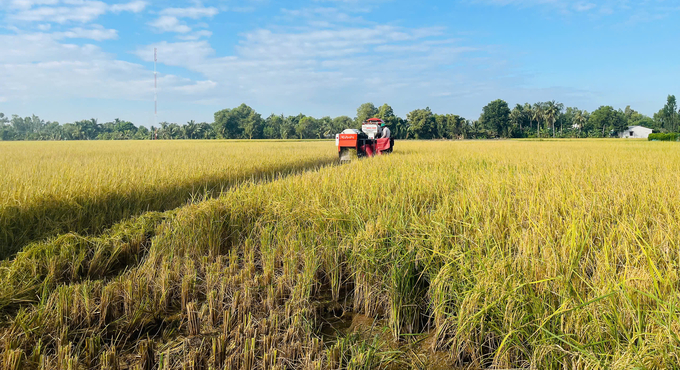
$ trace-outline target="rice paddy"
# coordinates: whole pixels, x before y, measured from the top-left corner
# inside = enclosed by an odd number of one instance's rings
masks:
[[[4,369],[504,369],[660,369],[680,367],[679,227],[680,223],[680,154],[673,143],[610,140],[568,141],[399,142],[393,154],[331,167],[336,152],[332,142],[255,144],[255,153],[241,153],[251,170],[268,161],[275,145],[288,146],[291,163],[315,163],[266,181],[243,181],[221,188],[218,195],[189,202],[184,195],[176,206],[144,212],[141,207],[102,226],[51,232],[24,244],[16,255],[0,263],[0,358]],[[200,162],[189,149],[204,143],[164,143],[178,167]],[[198,171],[146,175],[162,184],[186,183],[186,174],[213,171],[208,164]],[[25,187],[27,180],[50,183],[33,172],[4,181],[11,190]],[[100,171],[120,171],[118,192],[125,193],[124,174],[137,178],[135,167],[115,162],[121,168]],[[29,203],[35,198],[25,196],[15,204]]]
[[[106,143],[92,142],[0,142],[0,152],[4,160],[0,163],[0,233],[0,259],[6,258],[22,248],[26,243],[46,237],[71,232],[94,234],[101,232],[118,221],[149,211],[163,211],[175,208],[189,202],[213,197],[245,181],[262,181],[330,163],[335,159],[335,153],[323,150],[327,145],[321,143],[271,142],[267,143],[204,141],[111,141]]]

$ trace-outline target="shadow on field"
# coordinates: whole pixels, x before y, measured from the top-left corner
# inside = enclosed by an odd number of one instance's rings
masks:
[[[102,197],[95,197],[90,195],[64,200],[48,195],[28,206],[10,206],[0,210],[0,260],[9,259],[29,243],[53,236],[73,232],[86,235],[98,234],[109,228],[117,222],[151,211],[163,212],[193,201],[214,198],[236,186],[248,181],[265,182],[319,168],[337,163],[337,159],[308,160],[293,165],[289,163],[263,171],[257,171],[242,177],[234,178],[215,176],[204,177],[198,180],[165,187],[148,187],[139,191],[123,193],[115,193]]]

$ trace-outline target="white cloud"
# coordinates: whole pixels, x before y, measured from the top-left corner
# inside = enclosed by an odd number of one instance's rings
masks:
[[[192,31],[192,28],[179,19],[184,18],[198,19],[206,17],[212,17],[218,13],[218,9],[213,7],[189,7],[185,8],[167,8],[160,11],[160,17],[148,23],[153,28],[158,32],[173,32],[182,34],[186,34]],[[179,36],[180,39],[185,40],[195,40],[205,36],[211,36],[206,32],[199,31],[188,35]]]
[[[107,12],[140,12],[146,7],[146,3],[142,1],[135,1],[110,5],[101,1],[91,0],[62,0],[60,5],[58,0],[45,0],[33,1],[15,0],[10,3],[10,7],[17,10],[8,14],[8,19],[12,21],[44,22],[61,23],[74,22],[87,23],[96,19]]]
[[[54,99],[87,98],[138,100],[153,100],[153,75],[148,66],[117,60],[113,55],[106,53],[96,46],[88,44],[84,45],[63,44],[58,41],[57,34],[40,34],[0,35],[0,41],[4,52],[0,54],[0,89],[9,101],[29,101],[46,98]],[[159,74],[159,93],[168,99],[182,99],[202,91],[207,91],[216,85],[210,81],[196,81],[173,75]],[[75,35],[80,31],[71,30]]]
[[[244,39],[237,48],[243,57],[250,58],[271,58],[282,59],[315,57],[324,58],[334,58],[369,51],[371,45],[383,45],[398,42],[406,42],[441,35],[442,28],[420,28],[407,30],[391,26],[378,25],[378,26],[359,28],[347,28],[328,30],[313,30],[301,33],[275,33],[270,30],[262,29],[246,34]]]
[[[171,16],[162,16],[147,24],[155,29],[160,32],[166,32],[187,33],[193,30],[188,26],[179,21],[178,18]]]
[[[99,41],[114,39],[118,37],[117,31],[113,29],[106,29],[101,26],[95,26],[88,29],[78,27],[62,32],[58,32],[51,34],[56,38],[78,38],[89,39]]]
[[[467,0],[471,2],[477,3],[501,6],[534,7],[544,7],[552,10],[556,10],[562,14],[567,15],[571,15],[575,12],[589,15],[589,16],[599,18],[603,16],[608,16],[619,13],[626,13],[633,19],[646,18],[651,20],[655,20],[666,15],[668,9],[663,8],[669,3],[669,0],[565,0]],[[678,0],[670,0],[672,2]]]
[[[189,85],[185,85],[173,87],[173,90],[178,91],[190,95],[192,95],[200,93],[204,93],[214,89],[217,85],[217,83],[213,81],[207,80],[205,81],[197,81],[196,83]]]
[[[54,5],[58,3],[58,0],[11,0],[8,1],[10,9],[11,8],[28,9],[36,5]]]
[[[202,63],[209,58],[213,57],[215,52],[207,41],[176,42],[170,43],[165,41],[155,44],[138,48],[134,53],[141,59],[148,62],[153,62],[153,55],[152,51],[154,47],[158,49],[157,57],[159,62],[168,65],[184,66]]]
[[[243,101],[288,110],[291,106],[322,104],[332,111],[334,102],[347,104],[347,99],[361,103],[371,99],[411,105],[421,103],[425,97],[435,96],[439,99],[450,99],[460,97],[462,86],[466,86],[466,92],[490,89],[488,81],[472,84],[473,79],[484,75],[487,71],[472,72],[479,66],[469,66],[468,54],[485,52],[480,48],[459,45],[460,40],[440,39],[445,30],[438,28],[412,28],[378,25],[324,30],[311,29],[304,31],[295,29],[288,32],[259,29],[242,35],[234,55],[220,57],[207,41],[179,42],[165,42],[138,49],[135,53],[145,61],[152,61],[152,48],[157,46],[160,71],[166,65],[184,68],[200,74],[213,83],[210,88],[184,87],[179,90],[193,93],[194,99],[204,102],[236,104]],[[447,67],[458,63],[456,68]]]
[[[207,30],[202,30],[194,32],[184,35],[179,35],[177,38],[184,41],[192,41],[197,40],[203,37],[210,37],[212,36],[212,32]]]
[[[195,19],[206,17],[212,17],[218,13],[218,9],[213,7],[190,7],[186,8],[167,8],[162,10],[159,14],[166,16],[170,16],[180,18],[185,17]]]
[[[147,4],[145,1],[132,1],[132,2],[120,4],[114,4],[109,7],[112,12],[129,12],[138,13],[142,11],[146,8]]]
[[[37,22],[53,22],[57,23],[76,22],[86,23],[91,21],[106,13],[108,7],[105,3],[98,1],[87,1],[78,4],[77,6],[65,6],[49,7],[45,6],[36,8],[32,8],[23,10],[11,15],[11,19],[22,21]]]

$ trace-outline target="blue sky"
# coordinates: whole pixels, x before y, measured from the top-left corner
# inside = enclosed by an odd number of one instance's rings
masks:
[[[138,1],[108,2],[89,0],[0,0],[0,113],[26,115],[34,114],[63,123],[95,117],[101,122],[119,118],[148,126],[153,125],[153,47],[158,48],[159,100],[158,120],[182,123],[191,120],[212,122],[213,112],[246,103],[262,114],[354,115],[361,102],[389,103],[399,115],[428,106],[436,113],[454,113],[475,120],[487,102],[500,98],[515,103],[555,100],[590,111],[603,104],[623,108],[628,105],[649,116],[662,107],[668,94],[680,94],[680,0],[469,0],[457,1],[321,0],[299,1],[239,0],[210,1]]]

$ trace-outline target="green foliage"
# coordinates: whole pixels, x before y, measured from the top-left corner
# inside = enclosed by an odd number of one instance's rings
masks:
[[[676,98],[674,95],[668,95],[666,104],[661,110],[654,115],[654,120],[659,122],[661,128],[665,129],[667,131],[673,132],[678,131],[680,124],[680,113],[678,109]]]
[[[648,140],[651,141],[678,141],[678,138],[680,134],[676,133],[653,133],[648,136]]]
[[[551,123],[553,137],[555,137],[555,123],[562,111],[564,107],[562,103],[557,103],[553,100],[545,103],[544,114],[545,118],[547,122]]]
[[[662,132],[676,132],[680,127],[680,112],[674,95],[669,95],[663,108],[652,118],[640,113],[628,106],[623,110],[603,105],[593,113],[574,107],[566,107],[555,100],[535,103],[516,104],[511,110],[505,101],[498,99],[485,106],[478,120],[468,120],[456,114],[435,114],[429,108],[413,110],[405,119],[396,115],[389,103],[377,107],[371,102],[358,106],[356,118],[341,116],[333,118],[326,116],[318,119],[301,113],[295,116],[288,116],[273,114],[264,119],[252,108],[244,104],[232,109],[225,109],[214,113],[214,123],[189,121],[184,126],[176,123],[161,122],[159,127],[148,128],[119,119],[101,124],[94,118],[61,125],[57,122],[45,121],[36,116],[24,117],[13,115],[10,119],[0,112],[0,140],[90,140],[197,139],[315,139],[330,138],[347,128],[361,128],[362,122],[369,118],[378,117],[388,125],[395,139],[470,139],[540,137],[609,137],[631,126],[643,126]]]
[[[295,128],[296,133],[300,139],[311,138],[315,138],[315,136],[318,132],[319,128],[319,121],[312,117],[304,117],[299,120]]]
[[[274,139],[279,137],[284,119],[283,115],[278,115],[272,114],[265,120],[263,130],[263,137],[266,139]]]
[[[232,109],[227,109],[219,111],[215,113],[215,123],[221,136],[226,139],[231,139],[244,138],[249,139],[261,137],[264,123],[260,115],[253,109],[245,104],[241,104],[239,107]]]
[[[373,103],[363,103],[357,110],[357,116],[355,122],[358,128],[363,122],[370,118],[376,117],[379,112]]]
[[[353,119],[347,116],[340,116],[335,118],[334,118],[331,123],[331,128],[330,132],[333,133],[339,133],[343,131],[345,129],[354,127],[354,123]]]
[[[509,125],[510,123],[510,110],[507,103],[504,100],[498,99],[491,102],[483,108],[483,112],[479,120],[485,129],[489,130],[495,133],[495,135],[502,137],[510,137]]]
[[[409,124],[408,129],[407,138],[410,136],[415,139],[430,139],[433,137],[435,122],[435,118],[429,107],[422,109],[417,109],[407,114],[407,119]]]
[[[602,137],[605,137],[607,132],[619,132],[625,130],[627,127],[627,121],[623,112],[619,110],[618,111],[610,106],[600,106],[597,110],[593,111],[590,117],[591,124],[599,131],[602,133]]]

